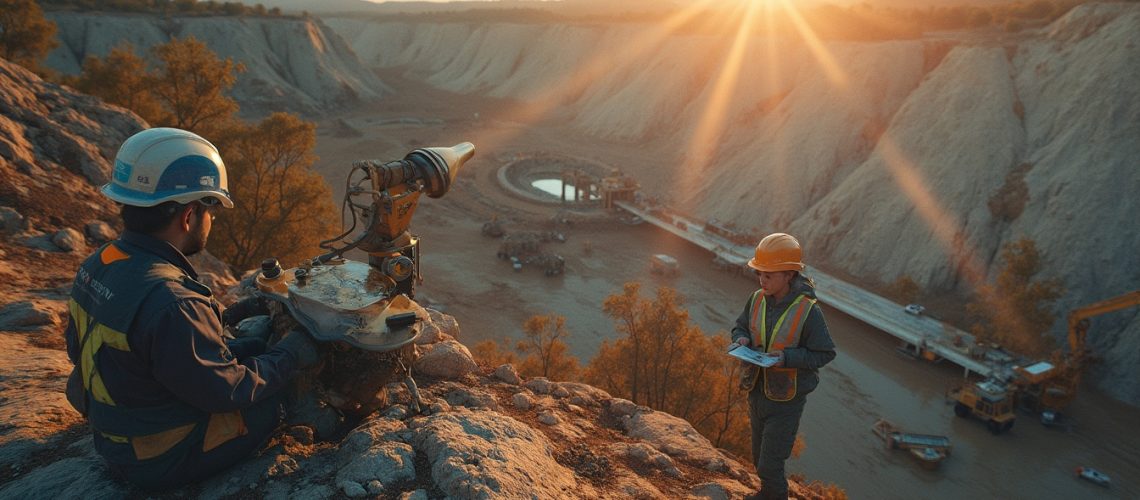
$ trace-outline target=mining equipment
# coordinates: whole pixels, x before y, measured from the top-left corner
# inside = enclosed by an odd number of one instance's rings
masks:
[[[422,195],[436,199],[449,192],[461,167],[474,156],[474,145],[465,142],[451,147],[418,148],[396,161],[364,160],[352,163],[344,204],[353,221],[349,229],[319,245],[327,252],[285,270],[275,258],[266,259],[256,279],[255,295],[268,305],[269,315],[250,318],[236,326],[240,334],[244,323],[258,320],[265,328],[249,329],[251,336],[268,327],[266,334],[278,338],[294,329],[305,329],[317,342],[323,361],[299,375],[290,402],[313,402],[306,408],[323,415],[319,420],[337,420],[367,415],[384,403],[389,383],[403,381],[412,397],[409,407],[416,414],[424,408],[410,370],[418,356],[414,342],[428,319],[428,312],[414,301],[416,284],[421,283],[419,238],[410,232],[410,223]],[[343,254],[353,249],[367,253],[367,263],[345,258]]]
[[[677,260],[672,256],[665,254],[655,254],[650,257],[650,270],[653,274],[657,274],[669,277],[676,276],[679,272],[679,265]]]
[[[560,275],[564,272],[565,264],[564,258],[558,254],[545,253],[532,257],[525,262],[529,265],[537,265],[543,272],[547,277]]]
[[[992,434],[997,435],[1007,431],[1013,427],[1016,417],[1013,411],[1013,399],[1011,393],[1004,384],[995,379],[988,379],[983,381],[965,385],[951,392],[951,396],[955,401],[954,411],[956,416],[963,418],[974,416],[984,421]]]
[[[904,450],[919,462],[920,466],[928,470],[934,470],[938,468],[943,460],[951,454],[952,448],[949,437],[938,435],[907,433],[902,431],[892,423],[884,419],[880,419],[872,426],[872,431],[881,438],[889,449],[900,449]]]
[[[1042,423],[1048,426],[1053,422],[1060,420],[1061,413],[1075,397],[1082,373],[1093,357],[1086,341],[1090,318],[1140,304],[1140,291],[1133,291],[1128,293],[1073,309],[1068,315],[1068,342],[1069,350],[1066,354],[1060,350],[1053,353],[1049,361],[1040,361],[1024,367],[1016,367],[1014,383],[1018,393],[1018,406],[1035,412],[1042,412],[1043,418]],[[1053,415],[1051,419],[1044,418],[1045,414]]]
[[[533,254],[538,252],[541,240],[537,235],[529,233],[513,233],[508,235],[503,239],[496,256],[501,259],[509,259],[513,257],[523,260]]]

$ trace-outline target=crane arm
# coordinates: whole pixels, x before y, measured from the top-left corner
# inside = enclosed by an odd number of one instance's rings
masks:
[[[1071,351],[1075,354],[1084,350],[1085,337],[1088,327],[1087,320],[1096,316],[1140,304],[1140,289],[1122,295],[1097,302],[1072,310],[1068,317],[1069,335],[1068,339]]]

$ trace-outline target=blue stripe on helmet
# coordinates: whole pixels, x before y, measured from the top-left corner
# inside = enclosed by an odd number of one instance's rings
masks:
[[[188,155],[179,158],[171,163],[166,169],[158,181],[155,192],[156,196],[172,195],[184,192],[220,190],[220,176],[216,163],[209,158],[199,155]]]

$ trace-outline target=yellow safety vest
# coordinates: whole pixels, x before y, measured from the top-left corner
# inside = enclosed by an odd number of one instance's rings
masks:
[[[772,332],[767,332],[766,311],[766,299],[761,290],[757,290],[752,296],[750,303],[751,318],[749,324],[751,345],[763,352],[782,351],[787,347],[797,347],[806,317],[816,300],[800,294],[780,316]],[[746,364],[745,378],[747,390],[752,390],[762,374],[764,381],[764,391],[767,398],[774,401],[788,401],[794,398],[796,394],[797,369],[780,367],[761,368],[751,364]]]

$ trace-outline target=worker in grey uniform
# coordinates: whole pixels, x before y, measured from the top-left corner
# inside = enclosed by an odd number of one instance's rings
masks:
[[[69,320],[65,334],[68,355],[75,367],[67,383],[67,400],[89,420],[95,448],[113,473],[145,489],[163,489],[199,480],[225,469],[261,447],[282,420],[283,389],[300,369],[317,362],[318,351],[306,332],[293,331],[269,348],[261,339],[237,341],[223,337],[223,326],[262,311],[250,300],[224,314],[209,287],[202,284],[187,257],[204,249],[217,211],[234,206],[227,188],[226,169],[215,146],[191,132],[169,128],[154,128],[137,133],[126,140],[118,152],[111,182],[102,187],[102,193],[121,205],[120,213],[125,229],[119,239],[106,244],[83,262],[76,275],[69,302]]]
[[[741,387],[748,392],[752,455],[761,484],[761,490],[747,498],[754,499],[787,499],[788,487],[784,465],[791,454],[808,394],[818,386],[818,370],[836,357],[835,347],[816,299],[813,282],[803,274],[802,250],[798,241],[788,234],[774,233],[763,238],[756,248],[754,256],[747,264],[759,277],[761,288],[752,294],[732,331],[732,340],[739,345],[765,353],[776,360],[773,366],[764,368],[748,363],[744,364]]]

